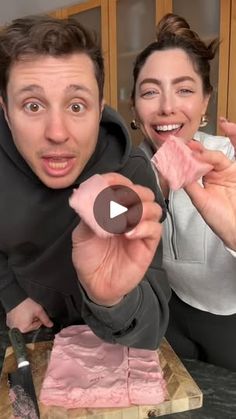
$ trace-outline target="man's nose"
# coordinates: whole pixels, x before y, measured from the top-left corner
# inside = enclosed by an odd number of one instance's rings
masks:
[[[176,104],[175,103],[175,99],[170,95],[167,94],[163,95],[160,102],[160,106],[159,111],[160,115],[165,115],[167,116],[173,114],[175,111]]]
[[[52,142],[58,143],[62,143],[67,141],[69,137],[69,134],[67,129],[66,122],[63,116],[60,112],[56,112],[52,113],[52,111],[48,116],[46,123],[45,130],[45,135],[48,140]]]

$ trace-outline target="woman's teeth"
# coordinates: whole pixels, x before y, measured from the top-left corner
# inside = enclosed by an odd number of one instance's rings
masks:
[[[156,127],[156,131],[170,131],[178,129],[181,127],[181,124],[171,124],[167,125],[159,125]]]

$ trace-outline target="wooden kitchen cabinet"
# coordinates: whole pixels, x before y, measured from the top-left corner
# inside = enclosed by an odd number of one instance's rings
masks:
[[[130,130],[134,143],[138,143],[142,140],[143,136],[139,130],[131,132],[130,123],[133,117],[130,100],[130,96],[132,87],[132,72],[134,60],[140,51],[147,45],[155,40],[156,25],[162,16],[170,10],[171,6],[171,1],[155,0],[109,0],[109,36],[110,46],[109,50],[110,58],[110,79],[111,105],[117,109],[126,121]]]
[[[193,28],[207,41],[215,37],[219,37],[221,41],[219,52],[212,63],[211,77],[214,87],[211,103],[209,109],[210,123],[205,130],[212,133],[217,133],[217,117],[224,116],[236,122],[236,0],[198,0],[194,3],[187,0],[86,0],[76,5],[60,9],[56,11],[58,17],[65,17],[72,16],[88,27],[95,30],[98,34],[104,54],[106,78],[104,95],[107,103],[117,109],[122,115],[129,126],[132,116],[129,100],[132,86],[132,70],[135,57],[146,45],[155,39],[155,28],[157,23],[164,14],[172,11],[185,17]],[[142,139],[139,131],[132,131],[132,137],[136,144]]]
[[[110,104],[110,80],[109,57],[109,49],[108,30],[109,26],[108,15],[108,6],[109,0],[88,0],[72,6],[63,8],[57,10],[57,17],[62,18],[72,17],[79,21],[83,25],[96,32],[102,48],[104,56],[105,73],[106,77],[105,78],[104,95],[106,102]]]

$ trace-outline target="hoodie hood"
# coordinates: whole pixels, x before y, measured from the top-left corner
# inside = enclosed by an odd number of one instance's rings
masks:
[[[103,111],[100,126],[97,144],[94,152],[84,169],[75,183],[75,186],[79,184],[95,173],[103,173],[112,171],[119,171],[126,163],[129,157],[132,146],[130,137],[125,123],[116,111],[106,105]],[[16,167],[19,170],[32,179],[34,182],[42,184],[39,178],[34,173],[25,161],[18,151],[14,143],[11,132],[5,119],[3,111],[0,111],[0,154],[7,156]]]
[[[2,150],[2,153],[6,155],[11,161],[19,170],[24,172],[27,176],[34,178],[36,180],[38,179],[18,151],[14,143],[11,132],[7,123],[6,119],[5,119],[3,110],[1,110],[0,113],[0,153]]]
[[[132,145],[129,133],[125,122],[119,114],[112,108],[106,105],[104,108],[102,115],[97,145],[95,150],[80,176],[78,180],[80,183],[95,173],[101,174],[103,173],[119,171],[124,167],[128,160],[132,149]]]

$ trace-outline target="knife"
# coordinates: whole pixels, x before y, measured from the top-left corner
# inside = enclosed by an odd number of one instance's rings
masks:
[[[27,419],[39,419],[40,417],[39,409],[36,395],[29,361],[27,359],[27,352],[25,342],[22,334],[18,328],[13,328],[9,330],[9,337],[13,348],[17,363],[17,370],[14,372],[8,374],[8,380],[10,387],[10,393],[9,393],[12,404],[13,410],[16,417]]]

